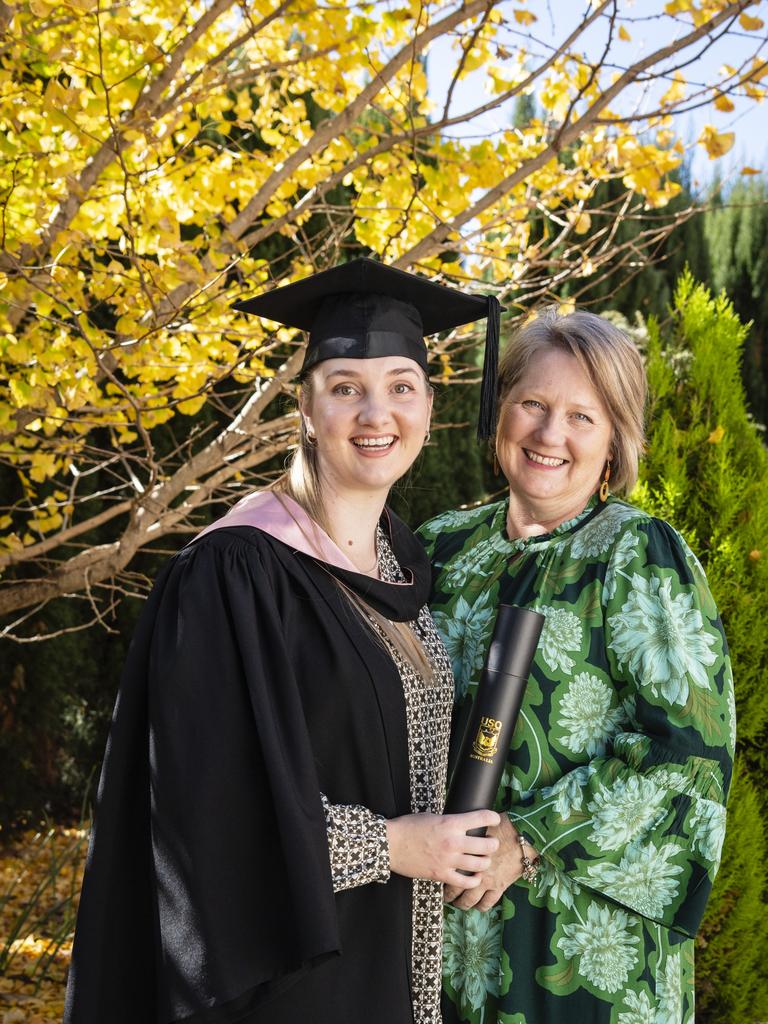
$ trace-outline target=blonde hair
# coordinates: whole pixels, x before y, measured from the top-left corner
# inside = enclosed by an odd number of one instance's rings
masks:
[[[633,341],[622,331],[607,320],[595,314],[581,310],[565,314],[558,313],[557,307],[546,307],[516,331],[504,351],[499,363],[498,396],[499,410],[511,390],[522,376],[534,354],[548,348],[561,349],[574,357],[605,405],[613,428],[613,437],[610,448],[611,470],[610,486],[612,491],[624,494],[632,490],[637,479],[639,458],[644,450],[644,412],[647,390],[647,381],[642,358]]]
[[[275,483],[274,490],[289,495],[330,536],[330,525],[324,506],[316,442],[311,442],[303,416],[300,416],[299,442],[290,460],[287,470]],[[374,635],[378,640],[382,635],[388,644],[429,684],[433,679],[433,671],[420,640],[406,622],[399,622],[388,619],[341,582],[336,580],[337,584],[350,603],[368,625],[375,625]],[[303,402],[312,399],[312,371],[300,381]]]

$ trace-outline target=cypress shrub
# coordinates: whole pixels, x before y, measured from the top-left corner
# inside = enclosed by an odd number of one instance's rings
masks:
[[[633,501],[669,521],[684,534],[703,563],[724,622],[733,660],[739,727],[738,768],[729,804],[729,825],[721,867],[697,945],[697,1020],[702,1024],[757,1024],[768,1019],[768,981],[764,961],[768,943],[765,897],[768,886],[768,796],[763,781],[768,762],[764,749],[768,728],[768,691],[764,686],[768,657],[768,453],[748,412],[739,363],[748,331],[724,294],[715,298],[686,272],[678,282],[671,317],[662,332],[657,322],[648,322],[647,365],[651,397],[647,454]]]

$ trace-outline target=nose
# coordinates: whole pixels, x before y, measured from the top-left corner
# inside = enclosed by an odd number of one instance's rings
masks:
[[[549,409],[539,422],[536,433],[538,440],[544,445],[550,447],[556,447],[564,443],[565,437],[562,420],[556,411]]]
[[[386,396],[373,391],[369,391],[360,405],[358,412],[358,418],[360,423],[373,429],[381,429],[390,422],[391,418],[390,406]]]

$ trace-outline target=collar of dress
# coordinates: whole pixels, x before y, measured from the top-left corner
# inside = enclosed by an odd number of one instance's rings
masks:
[[[508,538],[506,531],[507,512],[509,502],[508,498],[499,505],[494,521],[494,527],[499,529],[505,542],[511,551],[535,550],[544,546],[583,525],[606,508],[608,503],[600,503],[594,495],[582,511],[572,518],[563,522],[548,533],[516,538]]]

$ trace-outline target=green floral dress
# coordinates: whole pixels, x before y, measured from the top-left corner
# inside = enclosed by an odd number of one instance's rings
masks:
[[[490,914],[447,907],[444,966],[444,1022],[531,1024],[689,1024],[693,1019],[693,941],[719,861],[735,737],[735,712],[730,664],[720,620],[700,564],[679,534],[667,524],[615,498],[602,505],[593,500],[581,514],[547,535],[509,541],[505,530],[507,502],[441,515],[420,528],[434,564],[433,615],[453,661],[459,722],[473,699],[499,602],[534,608],[547,616],[496,803],[540,852],[543,866],[535,883],[516,882]]]

